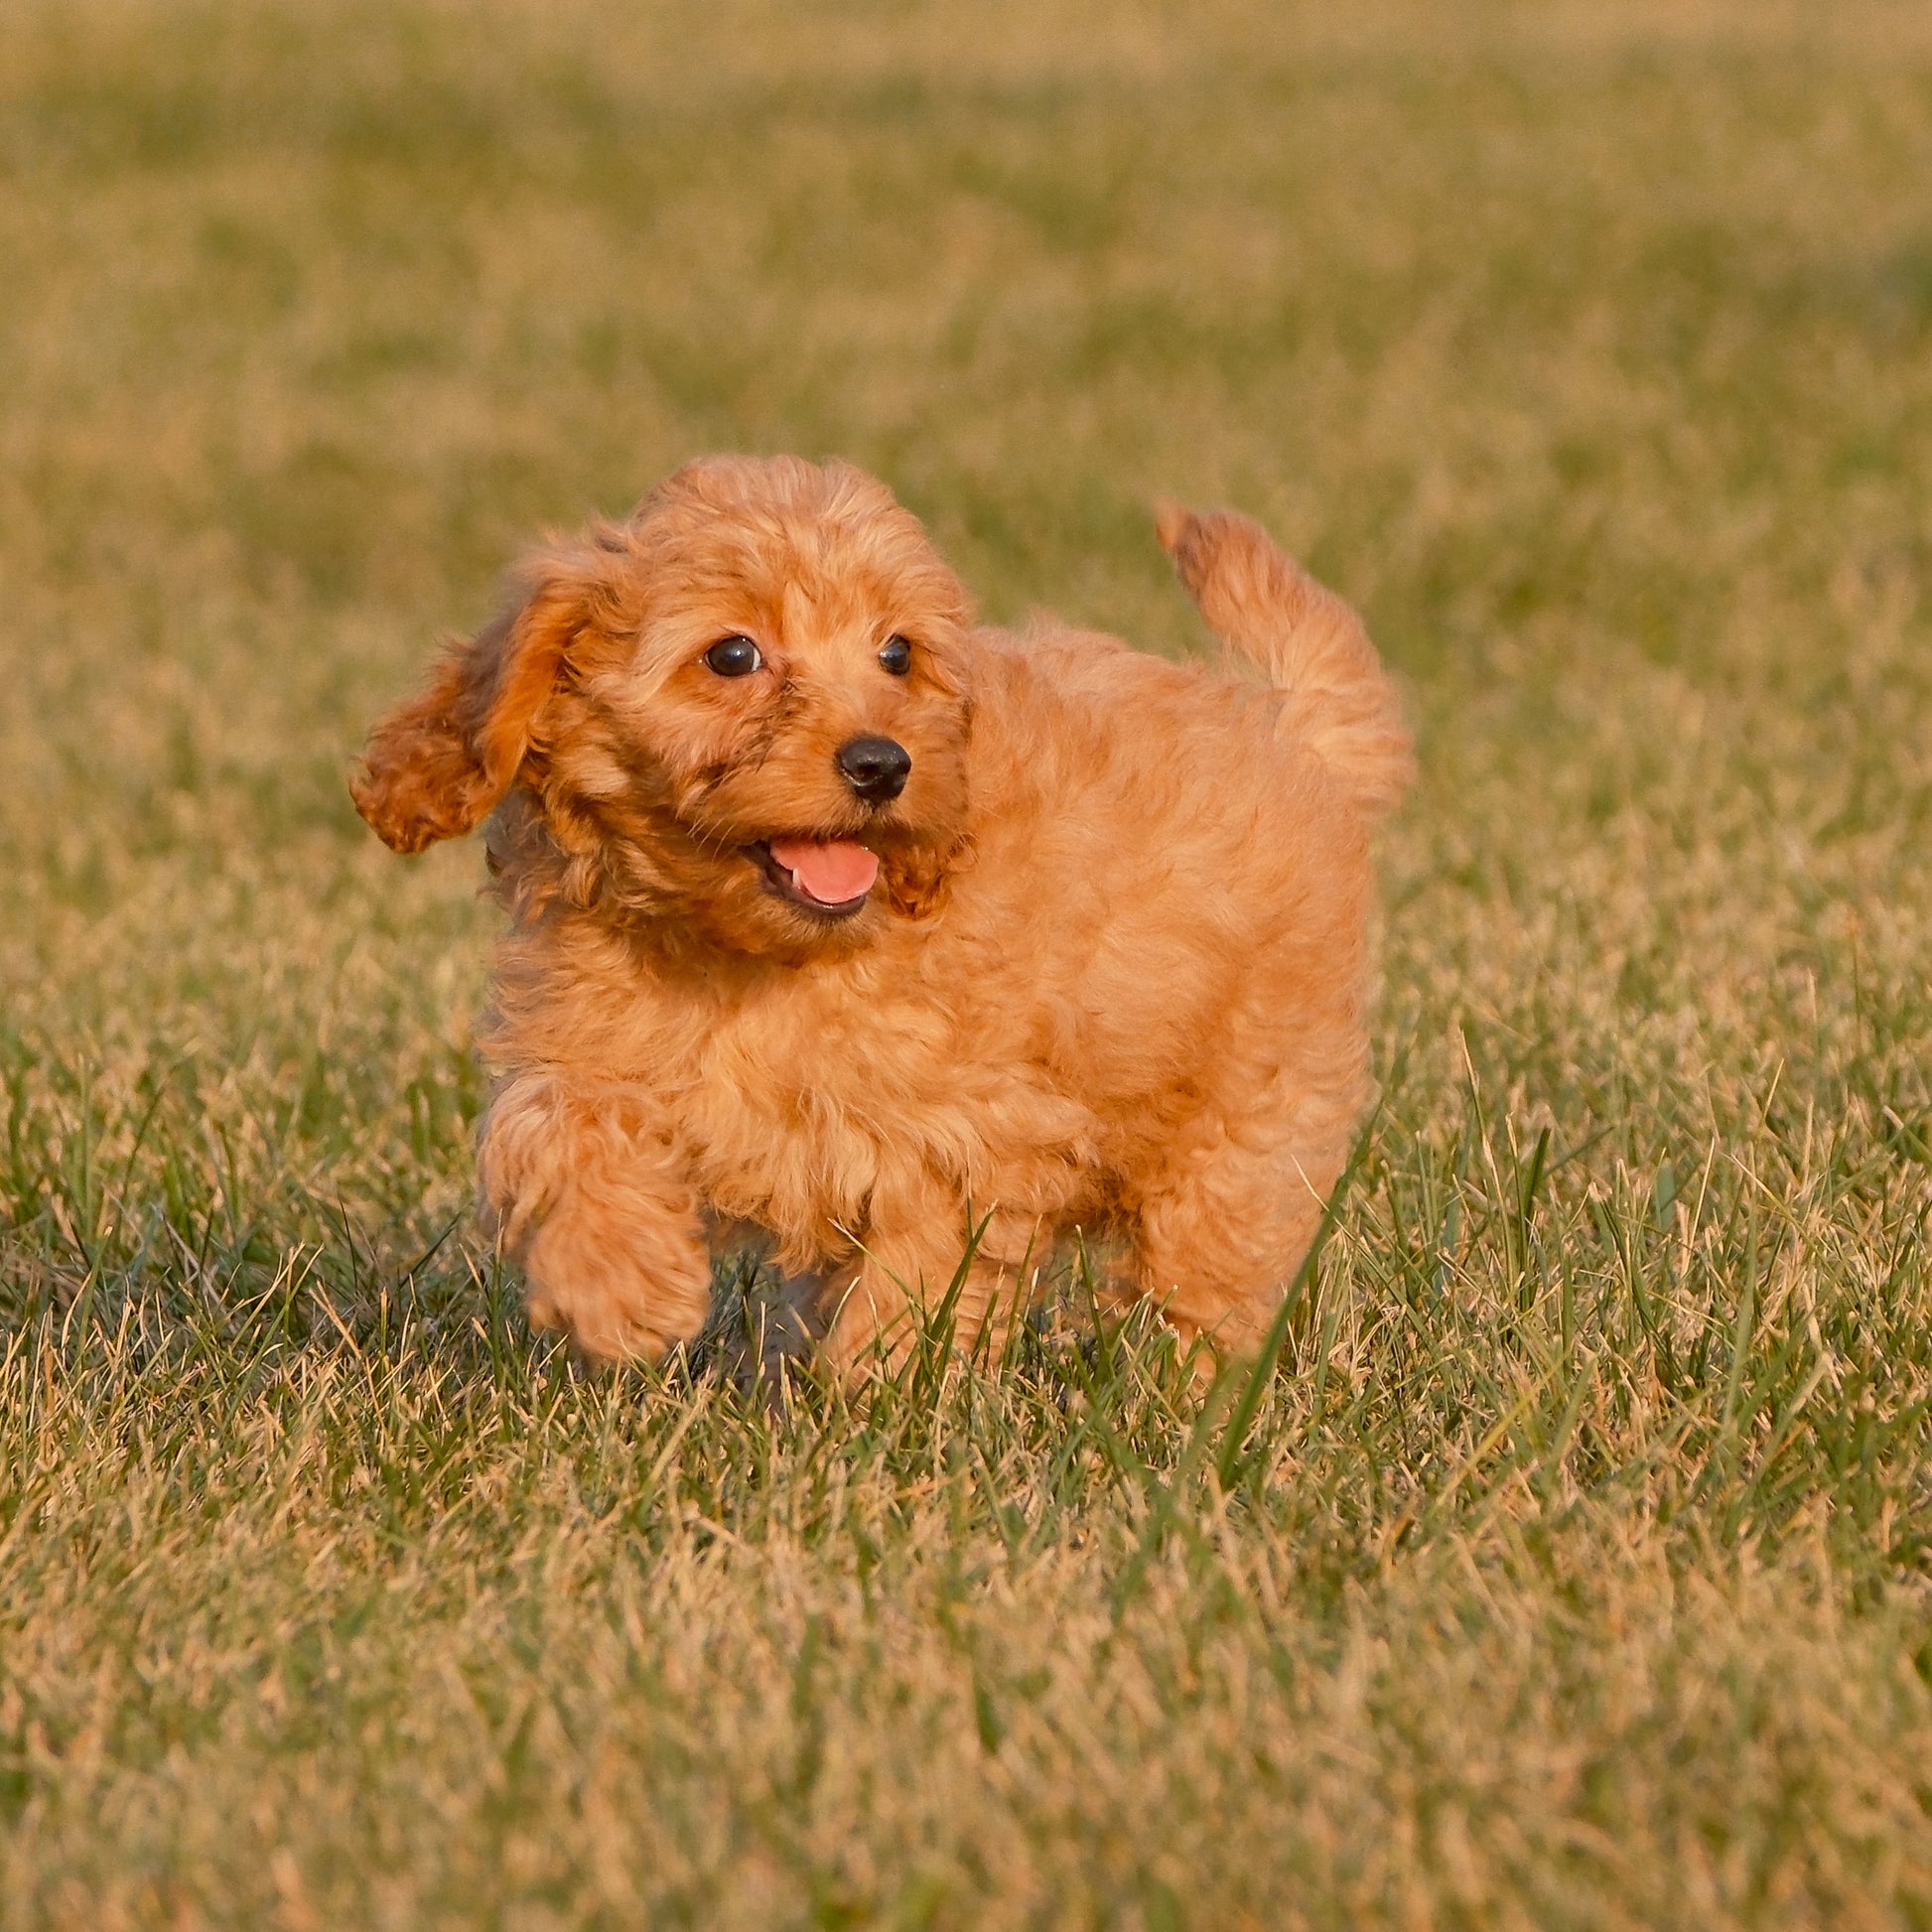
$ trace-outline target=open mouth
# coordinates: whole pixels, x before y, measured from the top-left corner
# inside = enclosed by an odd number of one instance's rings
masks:
[[[878,855],[853,841],[782,838],[756,843],[747,849],[759,868],[769,889],[792,903],[820,916],[845,917],[857,913],[864,905],[879,873]]]

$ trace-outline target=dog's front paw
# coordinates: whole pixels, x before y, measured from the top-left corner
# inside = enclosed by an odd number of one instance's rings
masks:
[[[688,1253],[671,1244],[639,1240],[637,1229],[623,1231],[629,1238],[600,1239],[575,1216],[551,1216],[538,1227],[524,1255],[527,1313],[533,1328],[563,1332],[581,1355],[598,1362],[660,1361],[672,1347],[696,1339],[709,1311],[710,1261],[700,1248]]]

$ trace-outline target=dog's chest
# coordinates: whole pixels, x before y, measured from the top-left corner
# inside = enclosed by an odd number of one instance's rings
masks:
[[[866,1224],[881,1194],[911,1199],[938,1186],[963,1198],[1045,1164],[1058,1173],[1083,1163],[1093,1126],[1085,1110],[1005,1038],[1001,1019],[938,999],[854,994],[838,983],[822,988],[809,985],[725,1013],[695,1046],[680,1109],[699,1182],[715,1210],[763,1224],[796,1241],[823,1243]]]

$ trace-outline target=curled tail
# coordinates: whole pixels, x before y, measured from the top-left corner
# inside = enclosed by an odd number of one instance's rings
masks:
[[[1160,538],[1211,629],[1265,672],[1283,699],[1282,729],[1300,740],[1364,805],[1379,810],[1392,806],[1414,776],[1412,744],[1395,691],[1355,612],[1279,550],[1256,522],[1230,511],[1193,512],[1166,503],[1156,510]]]

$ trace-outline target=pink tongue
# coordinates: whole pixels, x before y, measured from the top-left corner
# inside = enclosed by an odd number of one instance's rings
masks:
[[[868,893],[875,882],[880,868],[877,856],[865,847],[849,841],[772,840],[768,848],[776,862],[791,873],[795,883],[808,896],[824,904],[840,904]]]

